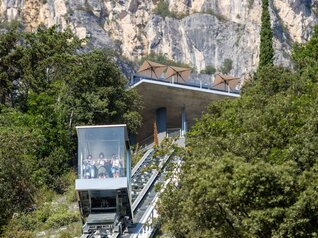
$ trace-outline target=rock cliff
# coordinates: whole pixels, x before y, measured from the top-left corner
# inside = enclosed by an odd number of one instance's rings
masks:
[[[89,37],[91,46],[102,48],[109,48],[118,50],[124,56],[131,60],[135,60],[151,52],[164,54],[171,59],[189,64],[196,68],[199,72],[209,66],[219,69],[223,64],[225,59],[230,59],[234,63],[230,74],[241,77],[256,69],[259,55],[259,38],[261,10],[261,0],[172,0],[168,1],[156,0],[2,0],[0,7],[1,21],[22,20],[25,24],[27,30],[32,30],[42,23],[48,26],[59,23],[62,28],[70,27],[80,38]],[[318,2],[313,0],[273,0],[270,5],[270,10],[274,35],[275,63],[290,66],[290,53],[291,45],[295,42],[305,42],[310,36],[313,26],[318,23]],[[158,4],[161,8],[158,12]]]

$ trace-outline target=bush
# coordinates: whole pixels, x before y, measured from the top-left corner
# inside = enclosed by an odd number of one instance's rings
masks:
[[[215,67],[211,65],[209,65],[203,70],[201,70],[202,75],[203,74],[207,74],[211,75],[215,73],[216,71]]]
[[[38,202],[43,202],[35,211],[24,213],[17,213],[10,221],[7,225],[3,227],[3,237],[10,237],[12,230],[16,231],[15,236],[11,237],[24,237],[19,235],[20,233],[26,232],[36,232],[53,228],[60,228],[58,227],[69,225],[80,220],[80,214],[76,211],[70,211],[67,204],[68,197],[72,190],[70,189],[66,194],[66,198],[59,196],[55,196],[54,199],[55,202],[47,202],[45,204],[42,200]],[[42,193],[48,200],[52,199],[50,194]],[[73,175],[68,175],[71,177]],[[77,228],[77,225],[74,227]]]
[[[9,230],[11,231],[7,233],[0,237],[7,238],[34,238],[34,235],[32,231],[20,230]]]
[[[77,200],[76,192],[74,184],[77,177],[76,173],[74,170],[70,170],[69,172],[65,174],[62,178],[62,181],[64,181],[65,188],[67,188],[65,193],[67,202],[69,203],[76,202]]]
[[[227,74],[231,71],[233,67],[233,63],[231,59],[225,59],[222,66],[220,70],[223,74]]]
[[[135,145],[131,146],[131,151],[133,152],[132,155],[132,169],[135,166],[142,157],[145,151],[144,150],[140,148],[140,147],[138,143]]]
[[[44,228],[48,229],[51,228],[56,228],[67,225],[71,223],[76,222],[79,220],[79,217],[77,213],[71,212],[70,212],[66,209],[61,209],[55,213],[51,216],[49,218],[46,223],[45,222]]]
[[[68,231],[64,231],[60,234],[59,238],[73,238],[74,236]]]
[[[155,14],[159,15],[164,18],[166,17],[170,17],[178,19],[181,19],[187,16],[187,14],[183,13],[179,13],[172,11],[169,10],[169,3],[163,0],[160,0],[154,12]]]
[[[7,225],[2,227],[2,236],[0,236],[1,237],[10,237],[10,235],[13,231],[17,232],[15,234],[18,238],[18,234],[19,232],[32,231],[36,229],[37,222],[36,224],[36,219],[32,216],[29,214],[21,213],[19,214],[15,214],[15,216],[11,219]],[[16,236],[11,236],[14,237]]]
[[[168,17],[171,16],[171,13],[169,9],[169,3],[164,1],[165,0],[160,0],[155,10],[155,14],[157,14],[164,18],[168,16]]]
[[[172,66],[188,68],[191,68],[192,72],[194,69],[195,68],[191,66],[191,65],[180,62],[179,61],[177,62],[174,61],[169,59],[166,55],[161,53],[157,54],[153,52],[152,52],[148,55],[147,55],[141,59],[139,63],[142,64],[144,60],[148,60],[153,61],[158,63],[167,65]]]

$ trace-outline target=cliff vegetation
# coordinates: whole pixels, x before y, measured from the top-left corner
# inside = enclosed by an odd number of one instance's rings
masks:
[[[316,27],[313,36],[307,44],[297,44],[293,49],[293,59],[297,70],[293,71],[280,67],[275,67],[270,64],[260,68],[258,73],[244,85],[240,99],[212,103],[189,133],[188,146],[181,154],[184,163],[179,167],[180,173],[167,188],[161,196],[159,209],[163,223],[163,229],[176,238],[191,237],[317,237],[318,203],[317,177],[318,163],[317,159],[318,137],[318,109],[317,104],[318,88],[317,81],[318,69],[317,56],[314,52],[318,51],[318,27]]]

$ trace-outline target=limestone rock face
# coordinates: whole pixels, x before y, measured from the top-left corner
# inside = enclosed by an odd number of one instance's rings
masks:
[[[58,24],[63,28],[70,27],[81,38],[90,37],[91,47],[116,49],[124,56],[134,61],[151,52],[164,54],[171,59],[192,65],[199,72],[209,65],[217,69],[221,68],[225,59],[230,59],[234,63],[230,74],[241,77],[255,70],[258,64],[259,48],[259,34],[261,22],[261,0],[173,0],[165,1],[165,6],[168,13],[168,17],[163,17],[155,11],[158,5],[163,3],[159,0],[2,0],[0,4],[1,21],[21,20],[25,23],[27,30],[32,30],[42,23],[48,26]],[[293,42],[306,42],[310,36],[313,26],[318,23],[318,2],[311,0],[274,0],[270,5],[270,10],[274,35],[275,63],[291,66],[290,57],[290,50]]]

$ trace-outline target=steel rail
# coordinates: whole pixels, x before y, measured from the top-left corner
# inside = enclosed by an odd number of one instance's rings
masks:
[[[163,160],[160,162],[159,167],[157,171],[155,171],[146,184],[134,202],[132,206],[133,211],[134,213],[136,209],[140,203],[147,194],[150,188],[154,183],[157,179],[162,169],[165,165],[170,156],[171,155],[165,155]]]
[[[152,151],[153,153],[154,149],[152,148],[146,151],[146,152],[134,167],[132,170],[131,178],[132,177],[133,177],[140,167],[144,162],[148,156],[149,156]]]

